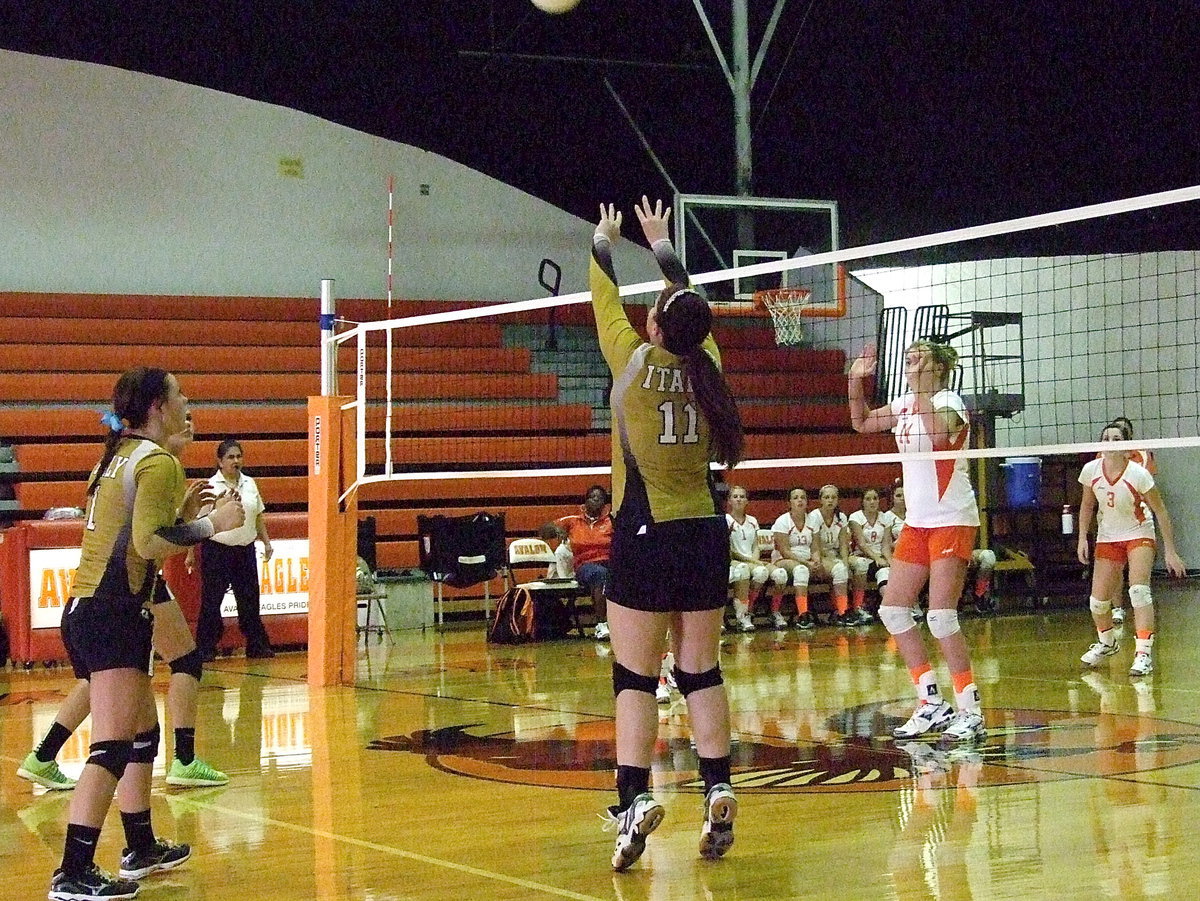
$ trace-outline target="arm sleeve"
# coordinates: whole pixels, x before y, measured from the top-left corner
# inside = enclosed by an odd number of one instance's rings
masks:
[[[215,533],[211,520],[206,517],[186,523],[182,523],[159,529],[155,532],[156,535],[171,544],[184,548],[194,545],[210,537]]]
[[[602,352],[612,371],[617,372],[623,369],[633,351],[642,343],[640,338],[628,319],[621,302],[611,258],[611,243],[606,239],[600,238],[593,241],[589,279],[598,337]]]

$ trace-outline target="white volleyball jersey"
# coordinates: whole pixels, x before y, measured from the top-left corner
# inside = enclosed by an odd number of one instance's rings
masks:
[[[811,530],[820,537],[823,552],[838,555],[840,547],[842,529],[848,530],[848,521],[845,515],[839,510],[834,511],[833,523],[827,525],[820,509],[815,509],[808,514],[806,523]]]
[[[1078,481],[1095,495],[1099,512],[1097,542],[1118,542],[1155,537],[1154,519],[1144,499],[1146,494],[1154,488],[1154,478],[1143,466],[1127,460],[1123,470],[1111,483],[1104,473],[1102,460],[1094,459],[1084,465]]]
[[[787,541],[795,558],[802,561],[811,560],[813,537],[813,530],[809,527],[807,519],[802,527],[797,527],[790,513],[786,512],[777,518],[772,528],[773,533],[787,536]],[[773,562],[781,558],[777,552],[773,552],[772,557]]]
[[[907,516],[906,523],[918,528],[934,528],[952,526],[979,526],[979,515],[975,495],[970,482],[966,459],[944,460],[904,461],[902,467]],[[935,449],[920,415],[914,413],[915,395],[908,393],[892,401],[891,410],[898,420],[893,430],[899,452],[929,452]],[[932,396],[934,410],[949,409],[957,413],[964,425],[947,450],[959,450],[967,445],[969,433],[965,408],[959,396],[953,391],[943,390]]]
[[[759,556],[757,544],[757,534],[760,526],[754,516],[747,514],[743,523],[739,525],[732,514],[727,513],[726,518],[730,539],[731,548],[739,554],[758,560]]]
[[[890,524],[886,511],[878,512],[874,524],[868,522],[865,513],[861,509],[850,514],[849,522],[860,527],[863,544],[854,543],[858,549],[864,551],[870,550],[876,554],[882,554],[884,537],[890,530]],[[853,529],[851,533],[853,539]]]

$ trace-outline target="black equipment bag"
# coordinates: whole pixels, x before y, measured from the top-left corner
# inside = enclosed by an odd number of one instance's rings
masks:
[[[492,579],[506,564],[504,514],[481,512],[463,516],[417,515],[420,567],[434,580],[459,588],[469,587]]]

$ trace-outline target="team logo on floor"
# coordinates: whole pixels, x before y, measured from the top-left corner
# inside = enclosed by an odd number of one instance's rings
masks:
[[[893,741],[889,734],[911,711],[906,701],[856,706],[816,721],[801,716],[763,720],[757,733],[740,732],[732,750],[735,788],[765,793],[899,790],[932,773],[978,785],[1006,785],[1145,772],[1200,761],[1200,726],[1143,716],[1028,709],[986,709],[988,738],[980,744],[944,747],[937,740]],[[436,769],[482,779],[523,784],[611,790],[615,766],[614,725],[611,719],[594,719],[569,725],[550,725],[497,734],[477,725],[458,725],[378,739],[367,747],[422,755]],[[696,757],[683,716],[670,716],[661,732],[654,763],[654,783],[684,789],[696,787]]]

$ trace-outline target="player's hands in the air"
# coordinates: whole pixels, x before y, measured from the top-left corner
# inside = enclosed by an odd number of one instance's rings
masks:
[[[849,373],[850,378],[861,379],[871,376],[875,372],[877,365],[877,353],[876,346],[872,343],[866,345],[860,355],[852,362]]]
[[[600,218],[596,227],[596,234],[606,237],[614,245],[619,239],[622,220],[622,213],[616,209],[614,204],[602,204],[600,206]]]
[[[664,207],[662,200],[655,200],[653,207],[645,194],[643,195],[640,205],[635,203],[635,210],[647,241],[652,246],[657,241],[669,238],[668,225],[671,213],[671,207]]]

